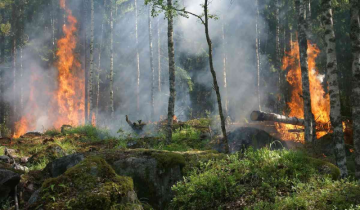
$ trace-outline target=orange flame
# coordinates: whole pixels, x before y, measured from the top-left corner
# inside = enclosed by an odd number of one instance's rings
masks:
[[[57,78],[58,86],[56,91],[52,93],[53,97],[50,108],[48,110],[49,120],[52,125],[47,125],[50,127],[60,128],[63,124],[68,124],[76,126],[83,123],[85,114],[84,109],[85,88],[84,87],[84,72],[81,68],[81,65],[77,59],[75,52],[77,44],[77,40],[76,36],[77,28],[76,29],[77,19],[72,15],[72,11],[66,7],[66,0],[59,0],[61,8],[65,10],[67,15],[67,23],[63,27],[64,37],[57,41],[58,50],[56,54],[58,59],[55,65],[58,70],[58,74]],[[15,127],[14,137],[19,137],[28,131],[36,128],[36,118],[31,114],[27,114],[22,117],[20,121],[16,122]],[[28,103],[36,107],[36,103],[34,99],[33,92],[34,84],[30,84],[31,90]]]
[[[27,112],[19,121],[15,123],[15,130],[13,136],[13,138],[18,138],[27,132],[27,131],[35,129],[35,127],[34,123],[36,118],[35,117],[34,112]],[[27,103],[27,107],[31,110],[37,110],[38,108],[36,103],[34,94],[35,92],[35,84],[38,83],[38,76],[33,74],[30,79],[30,89],[29,100]]]
[[[55,95],[55,106],[57,110],[56,114],[54,127],[58,128],[65,124],[78,125],[82,123],[84,118],[84,98],[85,92],[83,84],[84,82],[82,66],[76,58],[74,53],[77,43],[75,34],[77,30],[76,26],[77,22],[76,18],[72,15],[72,11],[66,7],[65,0],[60,0],[60,6],[66,11],[68,24],[63,26],[64,37],[57,42],[58,50],[56,54],[58,58],[56,65],[59,71],[58,78],[58,89]]]
[[[320,124],[328,124],[330,121],[330,103],[329,94],[325,93],[322,83],[323,83],[323,76],[319,74],[318,70],[316,68],[316,64],[315,60],[320,52],[319,48],[314,44],[308,43],[308,62],[309,74],[310,90],[312,111],[314,115],[316,122]],[[303,106],[301,72],[300,62],[299,47],[298,42],[291,42],[291,51],[286,53],[283,59],[283,63],[282,70],[288,70],[287,76],[287,80],[292,88],[291,100],[288,104],[290,111],[289,116],[293,117],[304,118],[304,111]],[[277,124],[277,129],[284,139],[290,139],[294,140],[297,139],[301,141],[305,140],[304,139],[304,133],[298,134],[288,132],[291,129],[298,129],[298,127],[293,125],[283,125]],[[325,132],[317,132],[317,138],[319,138],[327,133]]]

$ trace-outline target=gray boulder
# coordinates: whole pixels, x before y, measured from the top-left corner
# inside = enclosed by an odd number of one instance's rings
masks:
[[[182,170],[181,172],[182,165],[175,162],[172,164],[163,164],[164,162],[155,155],[150,155],[148,156],[128,157],[124,159],[117,160],[112,164],[114,169],[116,173],[122,176],[131,176],[134,182],[135,189],[140,200],[144,200],[148,203],[155,209],[165,209],[173,197],[173,194],[170,188],[179,181],[182,180]],[[162,154],[165,156],[168,154]]]
[[[84,155],[80,154],[71,154],[73,155],[68,155],[55,160],[47,165],[45,169],[48,173],[49,172],[51,177],[57,177],[61,175],[67,171],[70,168],[76,165],[84,159]]]
[[[277,140],[265,131],[260,129],[249,127],[241,127],[239,128],[238,128],[233,131],[229,132],[227,136],[228,138],[229,149],[231,153],[236,153],[234,152],[242,151],[247,148],[251,147],[255,149],[260,149],[264,147],[271,147],[271,149],[277,149],[286,148],[286,143],[282,142],[284,141]],[[222,144],[214,145],[214,149],[220,152],[223,152],[223,148]]]
[[[10,194],[18,184],[20,181],[20,175],[9,170],[1,169],[0,170],[0,202],[6,199],[7,199]]]

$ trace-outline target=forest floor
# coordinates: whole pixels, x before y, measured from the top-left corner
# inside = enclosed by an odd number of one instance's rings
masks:
[[[310,149],[306,146],[289,150],[285,149],[271,150],[268,145],[261,148],[250,149],[230,155],[224,155],[213,150],[220,141],[220,133],[211,130],[212,119],[198,119],[176,124],[172,143],[167,146],[164,142],[165,136],[161,125],[151,125],[141,134],[131,134],[120,129],[116,138],[105,129],[100,129],[89,125],[65,129],[61,132],[55,129],[40,133],[29,133],[11,141],[4,139],[0,141],[0,156],[9,156],[13,159],[8,162],[0,161],[0,167],[22,175],[18,189],[21,208],[34,209],[290,209],[360,209],[360,186],[350,177],[354,174],[353,161],[353,154],[348,152],[350,179],[339,180],[339,170],[333,163],[333,156],[323,150],[328,143],[329,137],[323,139],[318,146]],[[0,209],[14,209],[14,201],[12,196],[2,201],[0,193]],[[53,174],[64,166],[58,160],[67,160],[66,169],[57,175]],[[77,201],[71,198],[76,191],[78,195]],[[80,157],[79,161],[72,162],[74,157]],[[21,166],[14,169],[14,162]],[[128,192],[136,192],[134,197]],[[122,199],[115,199],[118,195]]]

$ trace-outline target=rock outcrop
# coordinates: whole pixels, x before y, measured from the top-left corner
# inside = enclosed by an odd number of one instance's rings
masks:
[[[70,168],[76,165],[84,159],[84,155],[82,154],[73,154],[71,155],[65,156],[55,160],[48,164],[44,170],[48,172],[49,172],[50,176],[53,177],[57,177],[61,175],[67,171]]]
[[[106,209],[125,209],[141,210],[143,209],[134,191],[132,178],[117,175],[111,167],[106,161],[99,157],[94,157],[87,158],[68,170],[62,175],[56,178],[46,179],[41,188],[30,198],[28,209],[53,209],[57,210],[64,209],[101,210]]]
[[[0,169],[0,202],[5,200],[8,198],[20,181],[20,174],[18,174],[12,171],[4,169]]]

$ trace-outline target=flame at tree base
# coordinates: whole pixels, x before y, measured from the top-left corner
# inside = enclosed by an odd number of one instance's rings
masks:
[[[319,74],[318,70],[316,68],[316,63],[315,61],[320,51],[315,44],[308,43],[308,63],[309,75],[310,89],[312,112],[318,125],[325,125],[330,123],[330,101],[329,94],[324,91],[323,82],[324,76]],[[304,114],[302,92],[302,86],[299,47],[298,42],[291,42],[291,51],[286,53],[283,59],[283,63],[282,70],[288,70],[286,78],[292,89],[291,96],[291,100],[287,104],[290,110],[289,116],[291,117],[304,118]],[[304,127],[285,124],[276,123],[276,128],[284,140],[297,140],[303,142],[304,140],[304,132],[290,132],[290,130],[300,130]],[[330,132],[331,129],[315,133],[318,139]],[[332,126],[324,126],[329,128]]]

